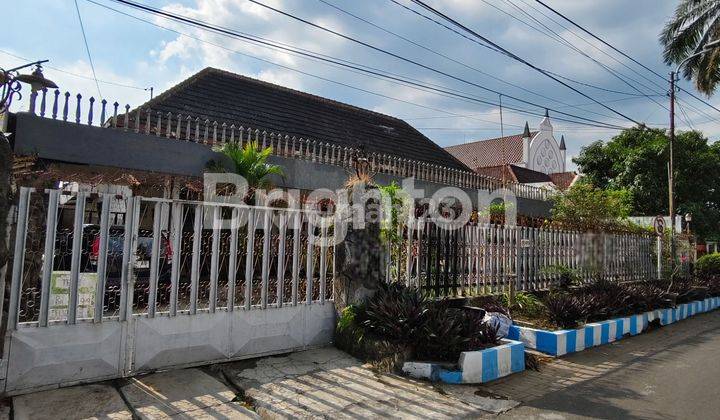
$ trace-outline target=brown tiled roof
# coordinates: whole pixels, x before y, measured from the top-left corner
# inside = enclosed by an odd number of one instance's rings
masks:
[[[563,172],[557,173],[548,174],[553,183],[559,188],[563,190],[569,188],[576,179],[578,177],[577,173],[573,172]]]
[[[499,179],[502,179],[504,174],[506,180],[514,180],[514,176],[512,173],[512,171],[507,168],[507,165],[499,165],[495,166],[480,167],[475,168],[475,172],[482,175]]]
[[[484,167],[499,166],[505,163],[514,163],[521,162],[523,157],[523,151],[522,134],[508,136],[478,141],[447,147],[446,150],[462,162],[471,168]],[[503,161],[503,145],[505,149],[505,158]],[[531,137],[534,137],[537,132],[531,132]]]
[[[276,133],[337,144],[344,147],[357,147],[362,145],[367,153],[373,152],[428,162],[457,169],[468,170],[462,163],[406,122],[397,118],[233,73],[213,68],[206,68],[141,106],[144,110],[150,108],[155,112],[189,115],[222,123],[233,124]]]
[[[552,182],[551,178],[545,173],[530,169],[513,165],[508,165],[511,167],[516,179],[520,183],[535,183]]]
[[[504,173],[506,180],[521,183],[534,183],[553,182],[547,174],[537,171],[514,165],[497,165],[499,166],[483,167],[479,167],[475,169],[477,173],[488,176],[498,178],[502,178]]]

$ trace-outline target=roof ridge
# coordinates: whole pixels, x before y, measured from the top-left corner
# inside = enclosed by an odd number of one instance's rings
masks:
[[[456,148],[457,147],[473,145],[490,141],[500,140],[505,139],[505,140],[513,138],[522,138],[523,133],[515,134],[492,138],[473,141],[471,142],[464,143],[448,146],[444,149]],[[530,131],[531,137],[534,137],[540,131],[538,130],[536,131]]]

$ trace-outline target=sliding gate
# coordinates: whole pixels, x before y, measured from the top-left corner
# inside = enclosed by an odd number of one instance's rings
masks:
[[[333,285],[334,275],[334,248],[322,241],[332,235],[333,225],[321,223],[318,214],[296,210],[137,197],[123,197],[109,194],[65,193],[58,190],[37,191],[21,187],[16,224],[7,325],[4,343],[4,391],[10,395],[44,388],[121,377],[152,370],[186,366],[286,352],[329,343],[334,329]]]

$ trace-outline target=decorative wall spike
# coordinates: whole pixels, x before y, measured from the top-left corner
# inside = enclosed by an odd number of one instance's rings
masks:
[[[167,113],[166,132],[166,138],[171,138],[172,130],[172,113],[170,112]]]
[[[30,95],[28,111],[29,113],[34,115],[35,113],[35,109],[37,96],[37,92],[32,92]]]
[[[43,117],[45,116],[46,106],[46,102],[47,88],[43,88],[42,91],[40,109],[40,116]]]
[[[80,125],[81,107],[81,101],[82,95],[78,93],[76,96],[76,103],[75,122]]]
[[[128,129],[129,119],[129,112],[130,108],[129,104],[126,104],[125,107],[124,119],[123,123],[123,127],[126,132]]]
[[[89,101],[88,120],[88,125],[92,125],[93,119],[94,106],[95,98],[90,96]]]
[[[113,127],[117,129],[118,125],[117,118],[119,102],[114,102],[113,107],[114,107],[113,116]],[[65,117],[67,114],[67,98],[69,95],[69,93],[66,93],[65,112],[64,110]]]
[[[57,119],[58,107],[58,100],[60,92],[57,88],[54,92],[54,98],[52,110],[52,117],[53,119]]]
[[[105,124],[106,118],[106,111],[107,101],[106,99],[102,99],[101,102],[101,110],[100,125],[103,126],[101,125]]]

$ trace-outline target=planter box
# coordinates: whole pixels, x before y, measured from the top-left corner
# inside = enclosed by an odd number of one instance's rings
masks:
[[[609,343],[621,339],[626,336],[639,334],[646,330],[651,322],[659,320],[661,325],[668,325],[691,316],[720,307],[720,297],[715,297],[679,305],[675,308],[659,309],[636,315],[605,321],[587,324],[579,329],[551,331],[513,325],[510,329],[508,339],[521,341],[528,347],[555,356],[559,356],[584,350],[584,349]]]
[[[459,358],[458,365],[459,369],[449,368],[445,365],[425,362],[405,362],[402,369],[410,377],[450,383],[484,383],[525,370],[524,347],[523,342],[512,340],[503,340],[501,345],[491,348],[477,351],[463,352]]]

